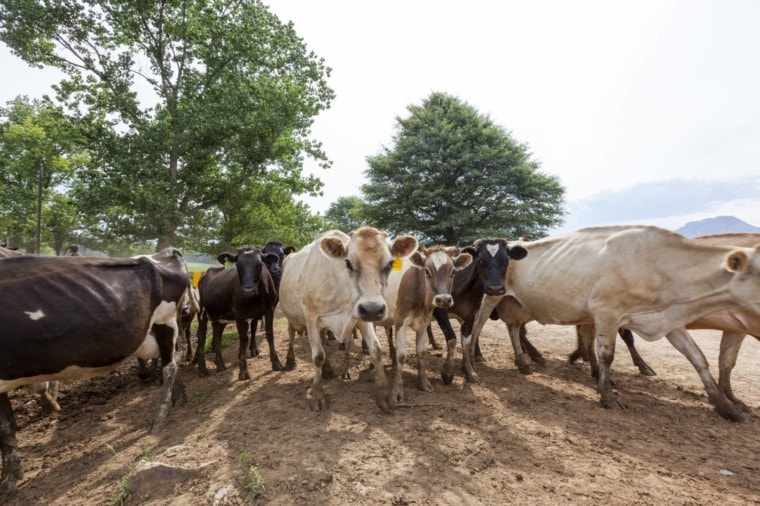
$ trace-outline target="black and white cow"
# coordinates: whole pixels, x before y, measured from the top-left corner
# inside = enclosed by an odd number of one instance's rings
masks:
[[[213,346],[217,370],[224,370],[225,366],[221,351],[221,340],[224,329],[228,323],[236,323],[240,342],[239,353],[239,380],[250,379],[246,361],[248,346],[248,327],[252,328],[251,339],[255,339],[255,322],[263,317],[265,324],[265,334],[269,345],[272,370],[285,370],[278,357],[274,345],[273,321],[275,308],[278,302],[278,292],[274,281],[264,261],[274,262],[277,254],[271,253],[264,255],[260,249],[253,247],[238,248],[237,254],[223,253],[218,256],[219,262],[223,264],[228,261],[236,266],[233,270],[220,267],[209,268],[201,277],[199,283],[200,303],[201,311],[199,315],[197,357],[199,374],[205,375],[209,374],[203,357],[208,323],[211,320],[213,332]]]
[[[52,257],[22,256],[0,260],[0,277],[3,281],[3,302],[0,306],[0,316],[4,326],[0,336],[0,452],[4,461],[0,481],[0,497],[12,491],[15,484],[23,475],[15,434],[16,430],[8,391],[26,384],[91,377],[109,372],[133,356],[147,359],[161,355],[164,380],[159,402],[150,430],[155,434],[165,424],[171,400],[180,401],[175,394],[180,386],[174,354],[177,331],[176,314],[177,306],[187,286],[187,272],[184,258],[178,250],[171,248],[150,257],[131,259],[108,259],[88,257]]]

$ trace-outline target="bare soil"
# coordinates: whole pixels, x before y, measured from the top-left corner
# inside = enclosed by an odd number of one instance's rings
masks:
[[[528,325],[529,335],[548,361],[528,377],[517,372],[504,326],[489,320],[481,340],[488,362],[475,365],[483,383],[467,384],[459,374],[450,387],[440,380],[441,352],[429,353],[429,378],[437,391],[428,393],[417,390],[414,360],[404,368],[406,404],[387,416],[372,401],[372,383],[359,374],[370,362],[354,344],[349,381],[333,380],[327,383],[328,411],[312,413],[305,398],[313,375],[307,343],[301,338],[296,345],[297,369],[289,372],[272,372],[264,341],[261,356],[248,360],[252,381],[237,381],[236,345],[225,350],[227,370],[202,379],[191,365],[183,364],[181,372],[190,402],[172,411],[165,429],[159,436],[147,435],[159,388],[139,382],[133,363],[106,376],[62,385],[61,413],[43,417],[33,396],[18,392],[12,400],[20,427],[19,440],[25,474],[11,505],[86,505],[119,503],[121,482],[141,459],[199,468],[197,478],[148,497],[128,496],[126,504],[177,505],[244,504],[249,491],[265,494],[246,501],[278,505],[307,504],[557,504],[760,504],[760,343],[748,337],[733,376],[734,392],[755,410],[747,422],[736,424],[722,419],[707,402],[702,384],[692,366],[664,339],[651,344],[638,340],[640,352],[659,375],[646,378],[633,366],[623,343],[619,341],[612,376],[628,408],[624,412],[601,409],[587,364],[568,364],[567,357],[575,345],[573,327]],[[694,335],[717,374],[719,332],[695,330]],[[276,327],[277,348],[284,362],[287,327],[280,321]],[[332,363],[338,368],[342,354],[335,341],[327,343]],[[264,486],[244,488],[250,470],[258,471]]]

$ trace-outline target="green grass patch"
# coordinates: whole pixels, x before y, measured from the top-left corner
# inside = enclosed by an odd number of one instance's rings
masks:
[[[190,272],[204,272],[209,268],[213,266],[212,264],[200,263],[194,263],[190,262],[192,263],[187,263],[187,270]]]
[[[230,345],[239,341],[237,331],[232,332],[226,332],[222,334],[221,344],[222,350]],[[204,352],[210,352],[212,348],[212,337],[208,335],[207,336],[204,348]]]
[[[260,472],[256,466],[250,464],[250,458],[247,452],[243,452],[240,457],[239,462],[239,472],[243,477],[243,482],[244,500],[249,503],[258,498],[263,498],[266,494],[266,486]]]

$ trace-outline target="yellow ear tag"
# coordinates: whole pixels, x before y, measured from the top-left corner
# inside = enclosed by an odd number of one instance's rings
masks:
[[[398,271],[402,270],[403,261],[400,257],[396,257],[394,260],[392,268],[393,271]]]

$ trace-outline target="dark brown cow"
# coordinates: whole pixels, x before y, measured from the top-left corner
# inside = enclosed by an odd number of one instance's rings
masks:
[[[199,287],[201,312],[199,316],[197,357],[199,374],[208,376],[208,371],[203,357],[208,321],[212,322],[215,363],[218,371],[226,370],[221,351],[221,340],[224,329],[228,323],[234,322],[237,327],[239,339],[239,380],[250,380],[247,366],[248,336],[249,324],[254,331],[250,337],[255,340],[255,326],[251,324],[264,317],[265,325],[265,333],[269,346],[272,369],[278,371],[285,370],[278,357],[274,345],[274,334],[273,330],[274,310],[278,302],[278,295],[275,283],[264,261],[267,256],[269,261],[275,261],[273,252],[263,256],[261,249],[253,247],[238,248],[237,254],[223,253],[217,258],[222,265],[227,261],[234,264],[235,268],[214,267],[207,270],[200,278]]]
[[[459,248],[436,245],[423,250],[415,252],[409,257],[412,267],[404,272],[400,281],[393,319],[397,341],[396,352],[396,371],[392,388],[391,399],[396,402],[403,401],[402,369],[407,357],[406,342],[406,327],[410,327],[416,332],[416,344],[418,371],[418,388],[425,391],[433,391],[433,387],[428,380],[425,373],[426,330],[430,323],[434,308],[448,309],[453,303],[451,292],[453,279],[456,272],[470,265],[473,257],[468,253],[459,254]]]
[[[4,460],[0,482],[0,497],[13,490],[15,484],[23,475],[16,439],[12,409],[7,392],[23,385],[50,381],[91,377],[109,372],[131,357],[151,358],[160,353],[164,367],[164,381],[157,409],[150,429],[152,433],[159,431],[166,421],[171,400],[182,401],[176,394],[181,392],[174,352],[177,335],[176,308],[187,285],[186,264],[180,252],[172,248],[148,258],[128,259],[107,259],[87,257],[52,257],[22,256],[0,260],[0,276],[5,291],[14,295],[4,297],[0,310],[4,327],[0,335],[0,451]]]
[[[453,357],[456,345],[456,335],[449,320],[449,315],[454,315],[462,321],[462,336],[469,335],[484,294],[499,296],[507,292],[504,283],[509,259],[520,260],[525,256],[525,250],[521,247],[510,247],[506,239],[483,238],[475,242],[473,246],[462,249],[473,257],[472,263],[455,274],[451,292],[454,302],[448,309],[436,308],[433,314],[444,334],[447,344],[447,357],[441,372],[442,379],[445,384],[449,384],[453,381],[454,371]],[[472,382],[476,380],[469,357],[464,353],[463,368],[466,381]],[[463,339],[462,345],[464,350],[465,344]]]

